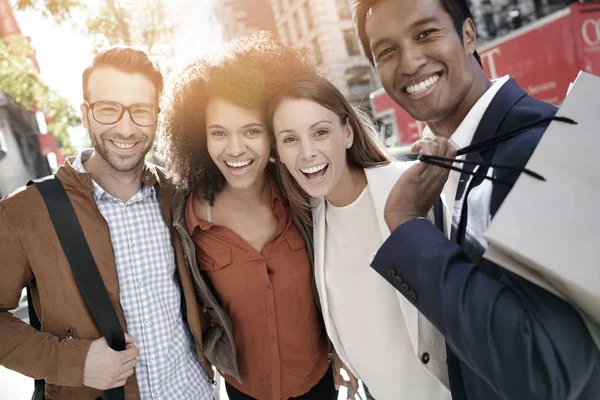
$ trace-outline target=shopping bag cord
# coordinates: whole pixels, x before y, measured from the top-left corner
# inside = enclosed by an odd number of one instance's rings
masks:
[[[483,162],[466,160],[429,155],[419,154],[417,159],[428,164],[467,174],[468,175],[485,179],[504,185],[512,185],[512,182],[496,178],[483,173],[474,172],[461,168],[446,164],[443,162],[460,163],[464,165],[473,165],[501,170],[506,170],[524,173],[534,178],[543,181],[547,181],[543,176],[526,168],[523,168]],[[531,128],[554,121],[562,122],[570,124],[577,124],[577,122],[567,117],[553,116],[554,117],[544,118],[534,122],[527,124],[495,137],[463,148],[457,151],[457,156],[463,155],[483,150],[513,138]]]
[[[457,151],[457,156],[463,155],[489,148],[490,147],[513,138],[523,133],[528,129],[554,121],[577,125],[577,122],[567,117],[554,116],[552,117],[544,118],[522,126],[484,141],[462,148]]]
[[[465,165],[475,165],[485,167],[491,167],[496,169],[500,169],[514,171],[524,173],[539,180],[545,181],[546,179],[542,176],[526,168],[522,168],[502,165],[493,163],[489,163],[456,159],[436,156],[424,155],[419,155],[417,159],[427,163],[459,172],[463,172],[473,176],[477,176],[483,178],[502,183],[502,180],[497,180],[496,178],[485,176],[487,175],[474,172],[470,172],[463,169],[447,165],[439,161],[453,162],[461,163]]]

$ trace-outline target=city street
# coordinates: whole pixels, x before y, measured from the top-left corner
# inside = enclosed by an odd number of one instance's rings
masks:
[[[0,400],[30,400],[33,390],[33,379],[29,378],[10,370],[0,367],[0,386],[2,389],[0,392]]]
[[[0,392],[0,400],[30,400],[33,390],[33,379],[24,376],[16,372],[12,371],[0,366],[0,388],[3,388]],[[24,289],[19,306],[16,310],[13,311],[13,314],[26,322],[29,322],[28,312],[26,300],[26,293]]]

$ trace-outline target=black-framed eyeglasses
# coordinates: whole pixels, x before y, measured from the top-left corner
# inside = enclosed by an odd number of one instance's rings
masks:
[[[100,101],[92,103],[84,102],[84,104],[92,111],[92,115],[95,121],[101,124],[107,125],[111,125],[120,121],[126,111],[128,111],[131,119],[137,125],[143,127],[147,127],[156,123],[160,112],[160,108],[152,104],[142,103],[133,104],[129,106],[125,106],[117,102],[109,101]]]

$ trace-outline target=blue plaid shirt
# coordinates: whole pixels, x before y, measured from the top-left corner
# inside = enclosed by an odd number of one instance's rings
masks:
[[[141,399],[181,400],[194,399],[213,399],[212,386],[196,356],[194,341],[182,315],[180,287],[175,277],[176,267],[169,226],[164,221],[159,200],[155,188],[145,185],[130,199],[126,202],[112,196],[93,180],[93,197],[98,208],[108,225],[116,262],[120,293],[120,299],[129,334],[137,339],[136,344],[140,353],[136,373]],[[86,173],[83,165],[93,154],[93,150],[84,150],[72,165],[77,172]]]

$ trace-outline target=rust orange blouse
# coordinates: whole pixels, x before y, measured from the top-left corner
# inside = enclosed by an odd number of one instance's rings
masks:
[[[196,254],[199,266],[211,282],[221,305],[228,314],[232,322],[235,341],[238,353],[238,363],[244,384],[239,384],[234,378],[224,374],[226,381],[240,391],[260,400],[277,399],[287,399],[305,394],[323,377],[329,366],[326,336],[313,294],[311,267],[303,237],[293,223],[289,209],[284,203],[276,183],[271,179],[272,209],[278,220],[277,235],[259,252],[232,230],[199,219],[193,209],[193,194],[188,197],[185,210],[187,227],[197,248]]]

